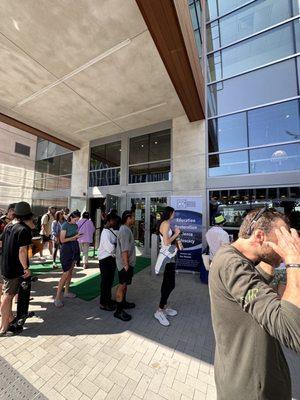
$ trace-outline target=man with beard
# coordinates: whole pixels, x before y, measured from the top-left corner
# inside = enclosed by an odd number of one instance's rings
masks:
[[[215,376],[218,400],[234,399],[239,400],[290,400],[292,396],[290,373],[280,343],[300,353],[300,239],[295,230],[289,231],[289,225],[285,215],[265,207],[258,211],[253,209],[246,217],[240,229],[238,240],[231,245],[225,245],[216,254],[211,265],[209,281],[213,327],[216,339]],[[287,266],[287,287],[281,299],[269,285],[273,277],[257,265],[262,261],[274,267],[278,266],[282,259]]]

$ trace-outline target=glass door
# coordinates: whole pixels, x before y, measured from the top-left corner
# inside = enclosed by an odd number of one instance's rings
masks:
[[[133,211],[135,215],[135,225],[133,231],[137,249],[137,254],[146,256],[150,256],[151,248],[151,234],[156,233],[158,221],[160,221],[163,210],[168,204],[169,197],[164,194],[160,196],[159,192],[154,194],[127,194],[127,208]]]
[[[128,208],[134,213],[135,217],[135,224],[133,228],[133,233],[136,245],[137,251],[137,255],[147,254],[146,231],[146,197],[131,197],[127,200],[129,200]]]

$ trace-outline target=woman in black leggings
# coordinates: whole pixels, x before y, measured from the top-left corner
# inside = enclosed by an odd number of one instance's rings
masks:
[[[166,264],[161,289],[161,297],[159,307],[153,316],[164,326],[169,326],[170,323],[167,317],[170,316],[177,316],[177,311],[173,309],[167,307],[167,303],[169,296],[175,287],[175,257],[170,263]],[[167,248],[177,239],[180,234],[180,228],[175,228],[174,234],[170,226],[170,221],[174,218],[175,210],[171,207],[167,206],[163,213],[159,228],[160,239],[161,241],[161,246]]]

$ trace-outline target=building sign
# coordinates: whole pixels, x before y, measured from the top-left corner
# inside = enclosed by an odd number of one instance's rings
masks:
[[[177,226],[181,231],[181,241],[184,249],[178,252],[176,267],[180,270],[199,271],[202,260],[202,198],[195,196],[191,197],[171,196],[171,205],[175,210],[175,217],[172,223],[172,227],[173,231]]]

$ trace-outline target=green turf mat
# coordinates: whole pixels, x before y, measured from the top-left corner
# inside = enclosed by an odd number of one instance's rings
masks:
[[[82,279],[72,283],[70,286],[71,291],[77,295],[80,298],[84,300],[89,301],[95,298],[100,295],[100,288],[101,276],[99,272],[90,276],[83,278]],[[134,271],[135,274],[139,272],[150,265],[151,259],[142,257],[137,257],[136,265]],[[113,285],[114,286],[118,284],[118,276],[116,271],[115,277]]]

